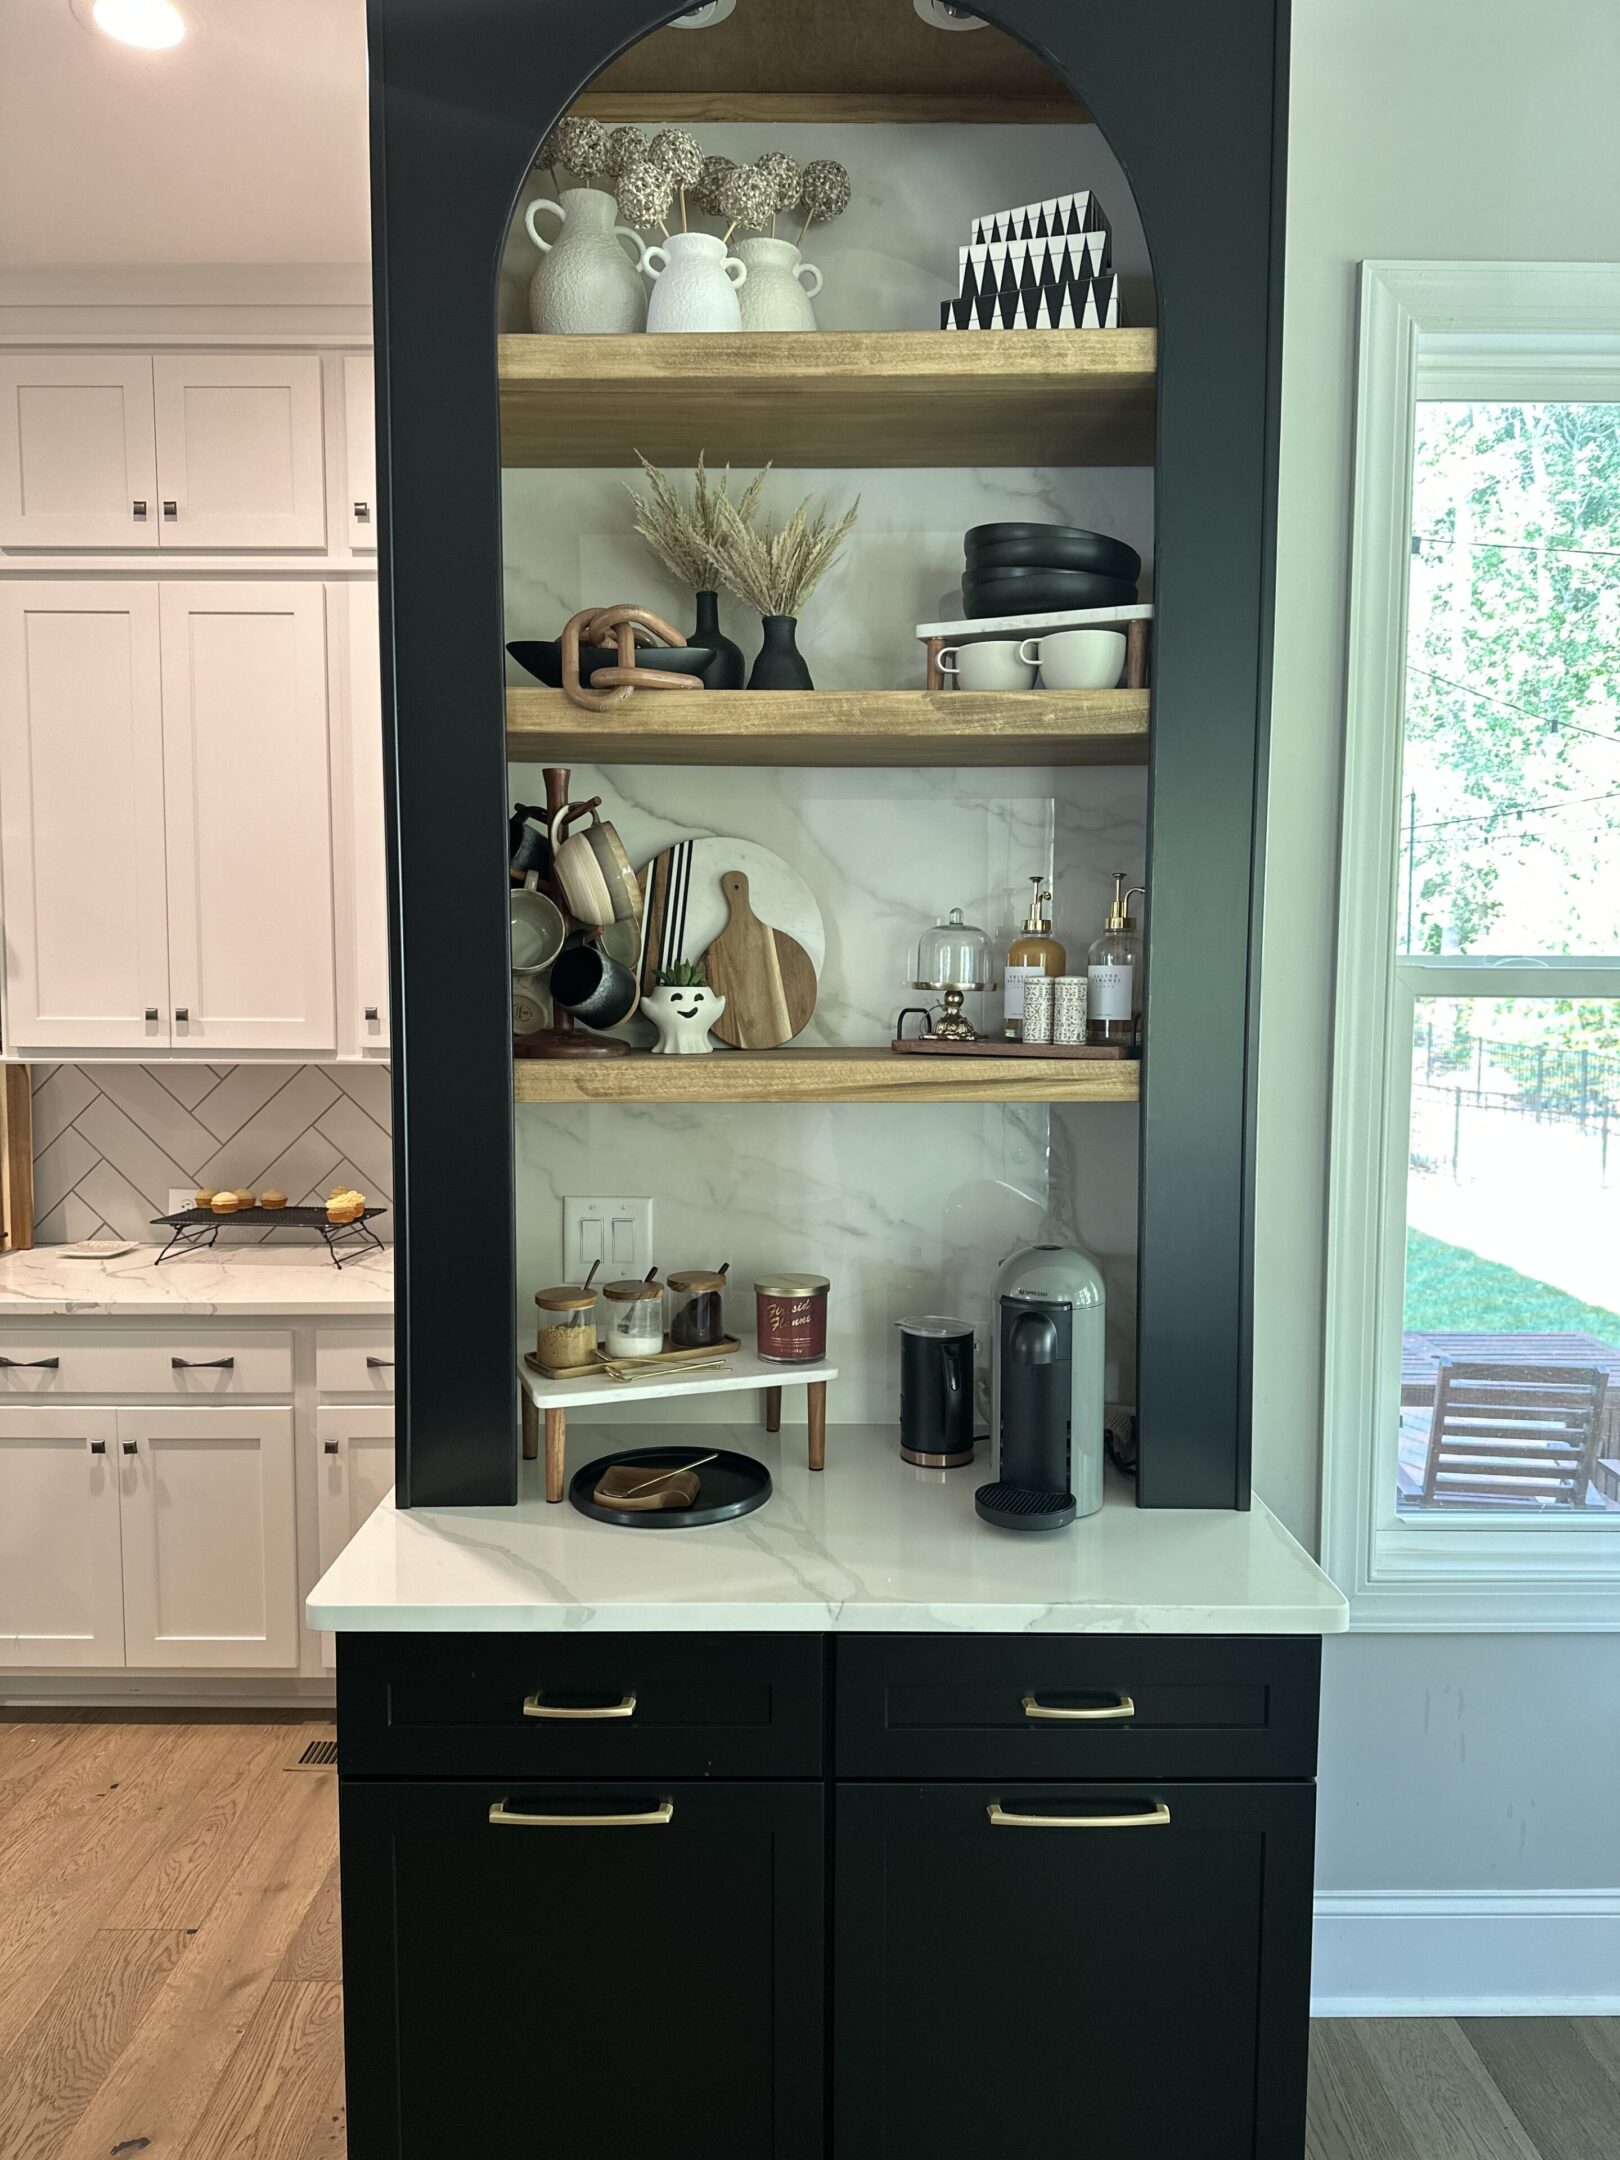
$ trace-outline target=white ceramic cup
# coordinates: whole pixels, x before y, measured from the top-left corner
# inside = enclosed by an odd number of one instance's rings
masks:
[[[561,912],[548,896],[538,891],[538,876],[533,870],[526,875],[524,888],[515,888],[510,896],[511,955],[514,973],[527,975],[547,969],[561,951],[567,927]]]
[[[1116,687],[1124,670],[1126,643],[1125,633],[1097,627],[1050,633],[1023,640],[1019,648],[1021,658],[1039,668],[1043,684],[1050,689],[1079,690],[1104,690]]]
[[[941,671],[956,678],[956,687],[977,691],[1013,691],[1030,689],[1034,682],[1036,663],[1023,657],[1018,640],[987,640],[943,649],[937,659]]]

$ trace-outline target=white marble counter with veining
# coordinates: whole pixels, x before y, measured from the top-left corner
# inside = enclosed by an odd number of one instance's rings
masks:
[[[988,1469],[927,1472],[903,1464],[892,1427],[829,1426],[825,1473],[808,1472],[801,1430],[770,1438],[755,1424],[705,1430],[704,1443],[742,1449],[768,1462],[775,1490],[765,1508],[733,1522],[699,1530],[634,1531],[603,1524],[544,1500],[537,1464],[525,1463],[517,1506],[398,1511],[385,1500],[309,1596],[312,1627],[359,1631],[1142,1632],[1200,1634],[1328,1634],[1347,1627],[1346,1600],[1258,1500],[1250,1512],[1138,1510],[1116,1482],[1101,1513],[1062,1532],[1027,1536],[993,1529],[976,1518],[972,1495]],[[575,1424],[568,1437],[571,1467],[613,1447],[669,1441],[669,1429]]]
[[[45,1246],[0,1257],[0,1318],[206,1316],[341,1317],[391,1316],[394,1310],[392,1253],[372,1254],[337,1268],[322,1243],[281,1247],[255,1245],[179,1254],[155,1266],[157,1247],[146,1244],[116,1259],[66,1258],[61,1247]]]

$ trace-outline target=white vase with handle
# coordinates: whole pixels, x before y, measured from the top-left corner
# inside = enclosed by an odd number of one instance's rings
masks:
[[[600,189],[578,188],[562,191],[560,201],[541,198],[529,205],[525,219],[527,231],[544,258],[530,283],[530,319],[536,332],[552,334],[621,334],[639,332],[645,328],[646,297],[638,272],[643,238],[630,227],[616,223],[617,206],[613,197]],[[540,213],[550,213],[562,222],[556,240],[546,238],[535,224]],[[639,260],[634,265],[619,244],[620,237],[631,240]]]
[[[743,329],[758,331],[813,331],[818,328],[811,302],[822,289],[822,274],[817,266],[802,259],[799,248],[790,241],[762,235],[740,243],[736,252],[747,268],[747,280],[738,295]]]
[[[655,281],[647,311],[646,329],[650,332],[677,333],[740,331],[742,324],[738,292],[748,278],[747,266],[736,256],[729,255],[720,237],[703,232],[678,232],[646,250],[641,265]]]

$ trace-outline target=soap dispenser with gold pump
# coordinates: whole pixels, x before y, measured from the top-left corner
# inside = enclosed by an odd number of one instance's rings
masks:
[[[1135,917],[1129,911],[1132,898],[1145,897],[1145,887],[1125,888],[1126,872],[1113,873],[1114,895],[1106,916],[1103,934],[1089,947],[1087,973],[1087,1041],[1093,1045],[1115,1045],[1132,1051],[1140,1047],[1142,998],[1143,948]]]
[[[1021,1041],[1023,1033],[1025,983],[1034,975],[1058,976],[1064,973],[1066,962],[1065,946],[1052,934],[1052,920],[1042,909],[1050,906],[1052,895],[1040,875],[1031,876],[1032,891],[1029,912],[1021,928],[1008,949],[1003,971],[1004,997],[1004,1038]]]

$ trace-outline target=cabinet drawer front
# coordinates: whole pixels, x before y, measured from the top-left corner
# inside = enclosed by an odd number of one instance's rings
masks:
[[[1316,1638],[1095,1637],[855,1637],[836,1643],[836,1763],[838,1775],[858,1777],[1306,1777],[1314,1774],[1320,1646]]]
[[[316,1381],[321,1394],[361,1394],[371,1396],[392,1396],[395,1391],[395,1349],[392,1329],[384,1325],[368,1329],[322,1328],[316,1338]]]
[[[167,1327],[155,1330],[99,1330],[93,1335],[0,1332],[0,1396],[24,1399],[103,1395],[172,1397],[206,1402],[253,1396],[289,1396],[292,1389],[292,1339],[290,1331],[238,1335],[227,1330],[178,1332]]]
[[[344,1770],[345,1775],[581,1777],[815,1776],[822,1770],[823,1643],[813,1636],[645,1635],[342,1636],[338,1662]]]

